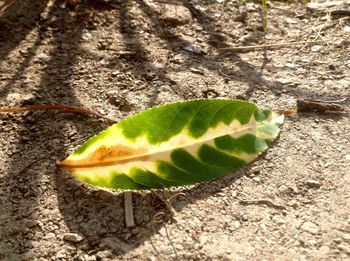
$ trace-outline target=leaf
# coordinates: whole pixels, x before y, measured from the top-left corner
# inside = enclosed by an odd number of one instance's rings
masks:
[[[174,103],[155,107],[135,115],[115,124],[88,140],[59,165],[84,182],[100,187],[126,189],[143,189],[160,188],[184,185],[207,181],[221,176],[250,162],[268,148],[268,144],[276,138],[280,131],[279,127],[283,122],[283,115],[279,115],[269,110],[259,110],[255,104],[238,100],[203,99]]]

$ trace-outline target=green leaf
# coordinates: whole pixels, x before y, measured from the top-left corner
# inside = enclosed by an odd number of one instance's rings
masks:
[[[283,115],[279,115],[269,110],[261,110],[255,104],[238,100],[204,99],[174,103],[155,107],[121,121],[88,140],[59,165],[65,169],[77,178],[89,184],[100,187],[126,189],[143,189],[160,188],[184,185],[207,181],[221,176],[250,162],[268,148],[268,144],[276,138],[280,131],[279,127],[283,122]]]

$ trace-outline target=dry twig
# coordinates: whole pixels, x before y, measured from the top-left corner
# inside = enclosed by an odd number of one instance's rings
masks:
[[[276,48],[285,47],[289,47],[304,44],[310,45],[308,44],[315,44],[322,43],[325,41],[318,40],[316,41],[307,41],[293,42],[287,43],[271,44],[267,44],[251,46],[245,46],[229,47],[221,48],[217,50],[222,53],[231,52],[241,52],[254,50],[259,49]]]
[[[285,210],[286,208],[285,206],[274,203],[269,200],[265,199],[256,199],[252,200],[240,200],[239,203],[243,205],[260,205],[260,204],[268,206],[276,209]]]
[[[132,192],[130,191],[126,191],[128,192],[124,192],[124,201],[125,217],[125,221],[126,227],[131,228],[135,226],[133,214],[132,196]]]
[[[320,100],[298,99],[297,102],[297,108],[298,112],[314,112],[314,111],[322,113],[331,112],[345,112],[345,109],[340,104],[336,104],[335,102],[324,101]]]

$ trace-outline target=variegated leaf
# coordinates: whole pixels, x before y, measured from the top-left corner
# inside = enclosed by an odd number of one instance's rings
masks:
[[[267,149],[269,143],[275,139],[280,131],[279,127],[283,122],[283,115],[279,115],[269,110],[259,110],[255,104],[238,100],[204,99],[174,103],[155,107],[126,119],[110,127],[87,141],[66,159],[59,164],[77,178],[89,184],[101,187],[125,189],[143,189],[160,188],[190,184],[206,181],[219,177],[250,162]]]

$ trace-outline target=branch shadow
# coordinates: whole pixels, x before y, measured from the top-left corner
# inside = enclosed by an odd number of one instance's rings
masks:
[[[31,4],[32,6],[31,12],[27,12],[25,7],[19,7],[24,1],[18,1],[6,11],[7,14],[0,17],[0,68],[5,66],[1,65],[4,59],[30,34],[40,21],[40,17],[49,2],[48,0],[41,0],[34,3],[26,3],[26,5]],[[0,97],[5,97],[11,90],[11,86],[20,79],[24,72],[35,55],[42,40],[43,39],[42,30],[39,29],[39,34],[36,40],[23,56],[26,58],[18,65],[18,68],[13,76],[0,90]],[[18,28],[18,24],[26,25]],[[51,18],[49,14],[47,18]]]

